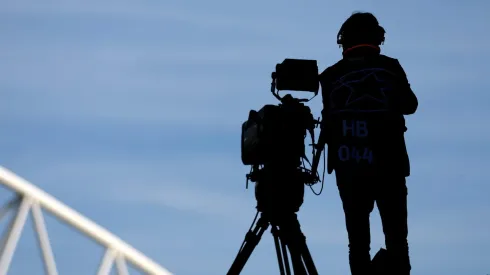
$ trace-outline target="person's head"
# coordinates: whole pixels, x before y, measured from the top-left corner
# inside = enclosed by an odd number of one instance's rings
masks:
[[[378,21],[375,16],[371,13],[365,12],[355,12],[344,22],[338,33],[337,38],[337,43],[345,49],[359,45],[365,44],[369,45],[378,46],[383,44],[385,38],[384,36],[385,32],[384,28],[379,25]]]

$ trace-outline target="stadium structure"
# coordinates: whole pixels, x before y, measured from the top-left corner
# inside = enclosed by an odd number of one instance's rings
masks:
[[[114,267],[118,275],[129,275],[128,264],[145,274],[158,275],[172,275],[169,271],[152,260],[116,236],[58,200],[26,180],[0,165],[0,183],[12,191],[14,196],[0,208],[0,219],[5,218],[10,211],[15,211],[0,241],[0,275],[10,275],[9,270],[18,242],[26,223],[27,217],[31,214],[39,245],[44,266],[44,274],[51,275],[59,275],[49,238],[48,231],[45,224],[43,212],[47,211],[68,225],[76,229],[90,239],[95,241],[105,248],[105,252],[99,264],[98,270],[94,270],[97,275],[109,275]]]

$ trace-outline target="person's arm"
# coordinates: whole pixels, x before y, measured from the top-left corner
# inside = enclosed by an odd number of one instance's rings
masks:
[[[399,79],[399,84],[398,89],[396,92],[398,96],[394,97],[396,98],[393,103],[396,110],[404,115],[410,115],[415,113],[418,107],[418,100],[415,94],[412,90],[406,74],[403,68],[397,59],[396,62],[396,72]]]
[[[322,144],[328,143],[328,124],[330,109],[329,111],[330,105],[330,96],[332,88],[332,84],[329,77],[328,67],[320,76],[321,93],[322,93],[323,108],[321,113],[322,117],[321,122],[321,130],[318,144]]]
[[[325,147],[325,144],[328,144],[328,135],[329,137],[328,129],[328,125],[329,109],[330,105],[329,103],[331,88],[331,84],[327,76],[328,69],[321,73],[319,77],[320,81],[322,98],[323,104],[321,123],[321,127],[320,135],[316,144],[315,156],[313,156],[311,170],[313,175],[316,177],[319,163],[321,158],[321,154]]]

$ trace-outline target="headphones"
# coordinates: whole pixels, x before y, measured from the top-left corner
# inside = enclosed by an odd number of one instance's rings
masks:
[[[373,36],[375,37],[377,45],[375,46],[378,46],[383,44],[385,40],[385,30],[382,26],[378,25],[374,27],[373,32]],[[346,28],[348,27],[352,28],[352,27],[349,21],[346,21],[342,26],[339,31],[337,35],[337,44],[339,44],[339,47],[343,45],[345,41],[345,36],[349,37],[347,36],[349,35],[345,35]]]

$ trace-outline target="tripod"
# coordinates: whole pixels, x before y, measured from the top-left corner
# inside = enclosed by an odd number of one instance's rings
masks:
[[[239,275],[253,251],[259,242],[262,235],[271,224],[271,232],[274,238],[275,247],[281,275],[291,275],[287,251],[289,248],[289,253],[291,257],[293,271],[295,275],[318,275],[316,268],[306,243],[306,239],[301,231],[299,222],[297,216],[294,212],[288,213],[269,213],[261,212],[261,215],[256,224],[254,229],[250,228],[246,235],[239,252],[227,274],[228,275]],[[260,213],[258,211],[253,223]]]

